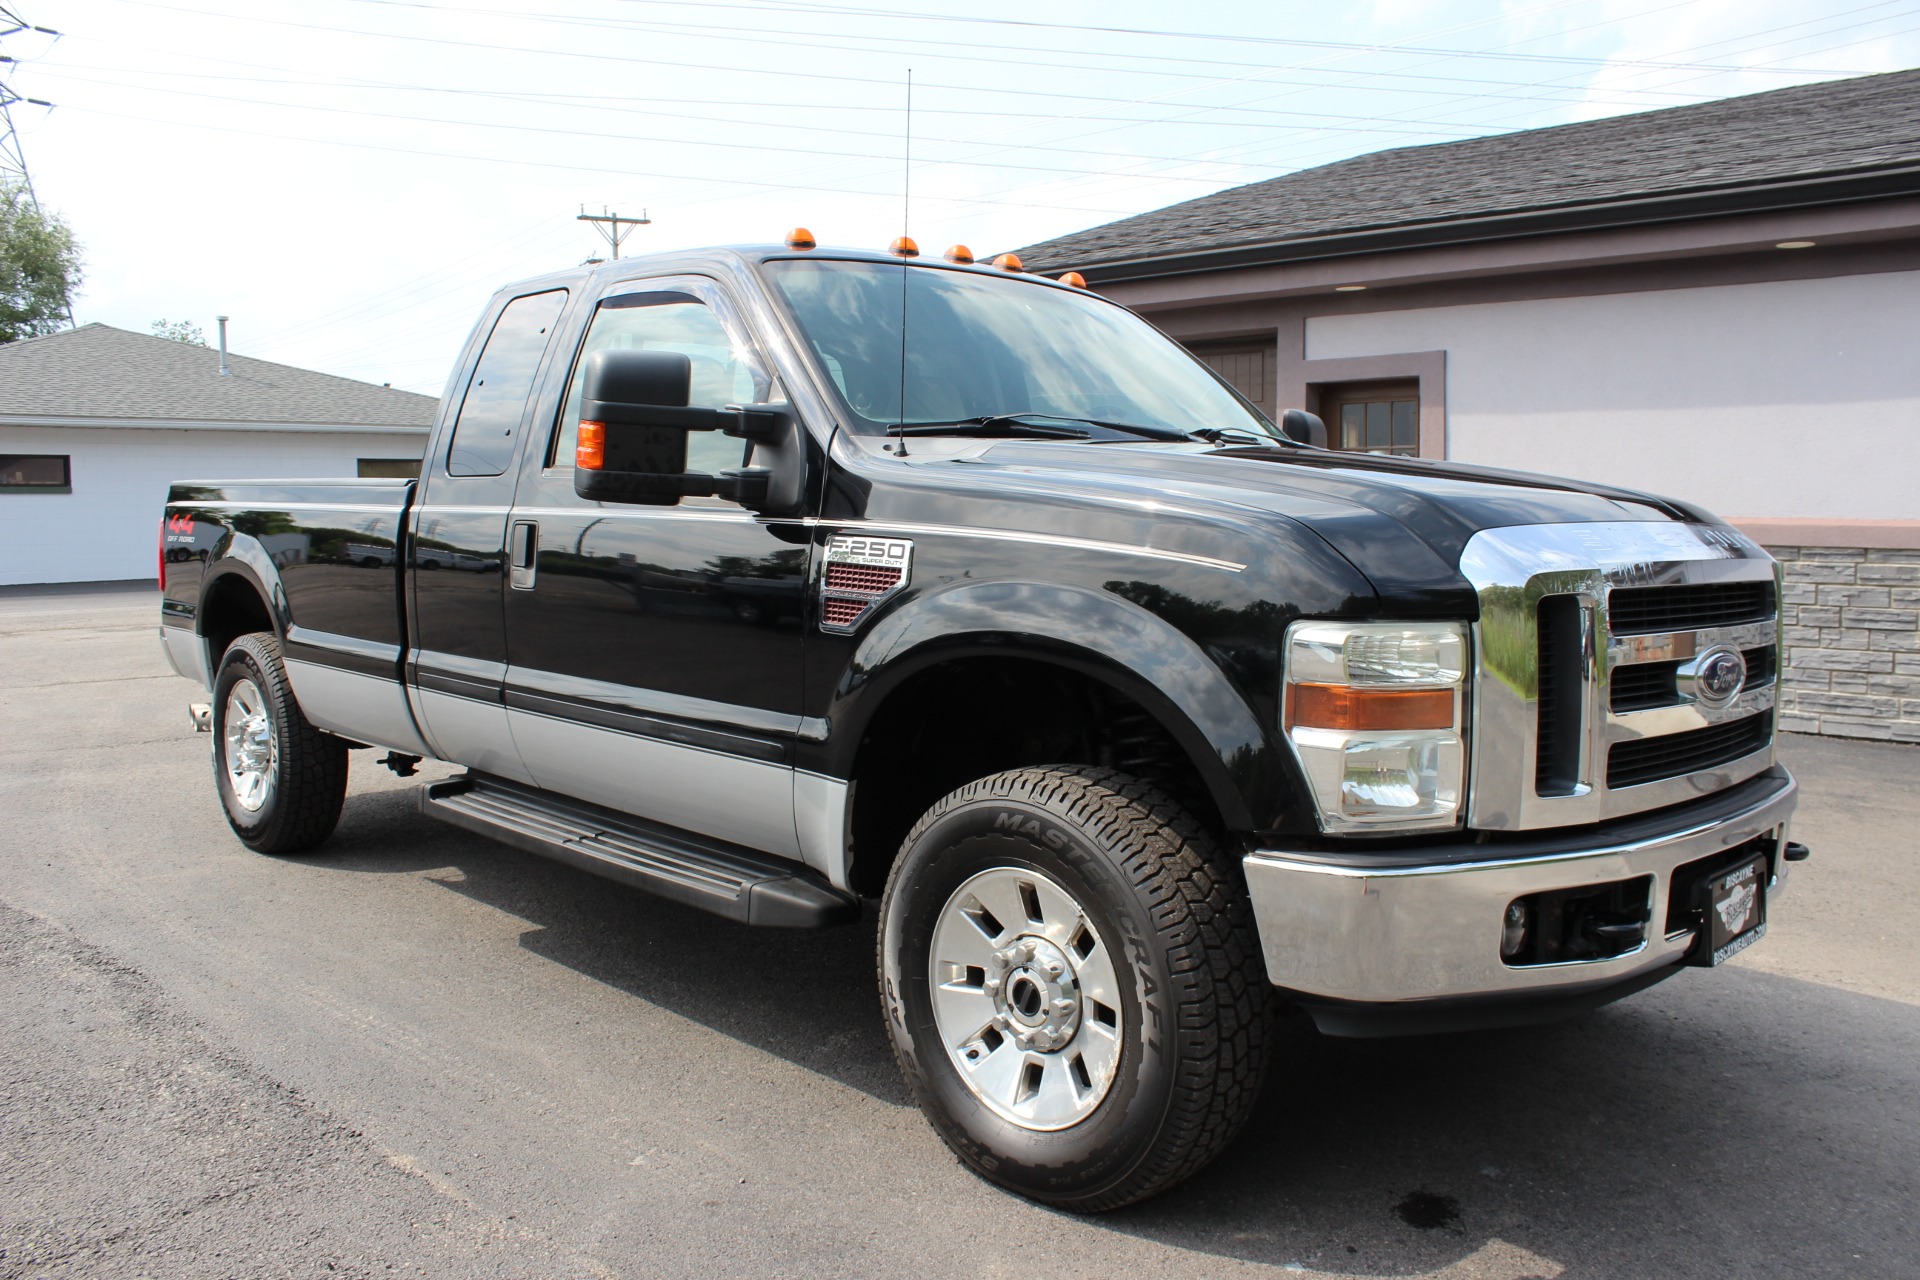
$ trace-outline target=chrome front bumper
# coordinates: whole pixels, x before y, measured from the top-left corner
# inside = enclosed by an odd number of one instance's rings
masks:
[[[1782,768],[1774,770],[1762,798],[1732,813],[1649,831],[1644,827],[1587,848],[1563,849],[1494,861],[1459,861],[1460,847],[1436,850],[1431,859],[1351,855],[1260,850],[1245,856],[1244,866],[1270,979],[1275,986],[1322,999],[1377,1003],[1552,993],[1621,983],[1680,962],[1693,944],[1693,932],[1665,933],[1674,869],[1771,833],[1776,840],[1770,897],[1785,884],[1787,826],[1798,788]],[[1509,902],[1529,894],[1601,884],[1651,875],[1653,892],[1648,941],[1618,957],[1513,967],[1499,957],[1503,914]]]

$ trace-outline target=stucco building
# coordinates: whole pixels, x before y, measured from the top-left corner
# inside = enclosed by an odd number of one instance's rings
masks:
[[[1920,742],[1920,71],[1905,71],[1527,132],[1375,153],[1201,198],[1019,250],[1030,270],[1082,272],[1092,287],[1145,313],[1267,409],[1304,406],[1327,418],[1334,445],[1570,475],[1686,497],[1729,518],[1787,561],[1785,727]]]
[[[0,585],[155,578],[158,534],[167,485],[174,480],[412,474],[418,467],[437,399],[241,356],[228,356],[223,374],[220,351],[93,324],[0,346],[0,546]]]

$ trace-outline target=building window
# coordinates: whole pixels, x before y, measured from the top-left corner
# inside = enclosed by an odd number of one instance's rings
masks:
[[[71,492],[70,473],[70,457],[66,455],[0,455],[0,493],[46,493],[65,494]]]
[[[1328,427],[1330,447],[1351,451],[1404,456],[1419,456],[1419,400],[1417,383],[1376,383],[1326,386],[1320,389],[1321,415]]]
[[[421,469],[421,459],[403,459],[359,458],[357,462],[357,477],[362,478],[398,478],[409,479],[418,477]]]
[[[1255,344],[1239,343],[1192,344],[1188,349],[1269,417],[1274,416],[1274,343]]]

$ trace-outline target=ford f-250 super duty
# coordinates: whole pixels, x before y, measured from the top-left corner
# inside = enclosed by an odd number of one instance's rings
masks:
[[[443,400],[418,479],[176,483],[160,528],[165,653],[208,689],[218,796],[239,839],[267,854],[314,849],[338,820],[352,748],[378,747],[401,773],[427,757],[467,770],[421,788],[423,809],[460,827],[755,926],[853,923],[876,898],[882,1007],[904,1077],[962,1161],[1005,1187],[1075,1210],[1112,1208],[1172,1185],[1221,1151],[1248,1113],[1268,1064],[1275,993],[1339,1035],[1534,1021],[1604,1002],[1751,944],[1801,847],[1786,839],[1796,783],[1774,759],[1779,587],[1775,563],[1735,529],[1682,502],[1585,483],[1326,448],[1318,419],[1293,411],[1277,426],[1146,321],[1082,288],[1002,268],[809,247],[716,250],[613,261],[503,288],[475,327]]]

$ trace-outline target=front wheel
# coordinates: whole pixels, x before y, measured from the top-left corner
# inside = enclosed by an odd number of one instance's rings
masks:
[[[898,1061],[915,1097],[950,1148],[976,1172],[1021,1194],[1076,1211],[1104,1211],[1149,1196],[1188,1177],[1224,1149],[1252,1111],[1264,1074],[1270,1039],[1270,996],[1246,896],[1237,869],[1197,824],[1160,792],[1112,770],[1062,766],[1001,773],[971,784],[941,800],[912,830],[886,887],[879,945],[883,1003]]]
[[[257,632],[239,637],[225,653],[215,680],[213,706],[214,767],[216,783],[229,824],[245,845],[263,854],[301,853],[320,844],[335,829],[342,807],[349,773],[347,744],[314,728],[302,713],[285,673],[276,637]]]

